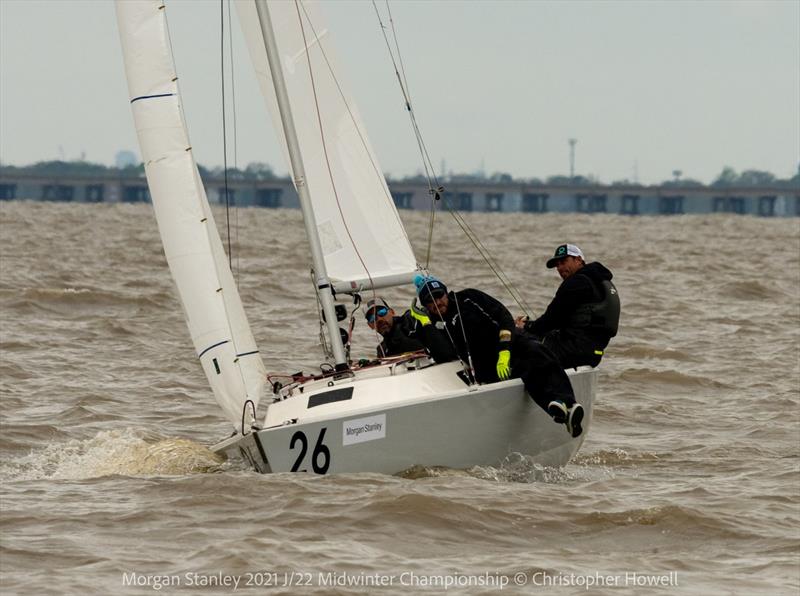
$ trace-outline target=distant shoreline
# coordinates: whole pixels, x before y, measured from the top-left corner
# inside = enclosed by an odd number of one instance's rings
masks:
[[[777,180],[770,173],[750,171],[737,175],[727,167],[716,182],[707,186],[695,181],[678,179],[654,186],[635,184],[625,181],[607,184],[581,177],[552,176],[547,181],[514,179],[508,174],[496,174],[488,178],[474,175],[453,175],[439,179],[439,207],[465,212],[546,213],[606,213],[628,215],[665,215],[727,213],[768,217],[800,217],[800,174],[788,180]],[[151,202],[142,164],[118,168],[83,162],[43,162],[29,167],[0,166],[0,201],[21,200],[101,203],[126,203]],[[252,164],[244,170],[214,171],[198,166],[210,203],[245,207],[288,208],[300,207],[290,178],[276,176],[266,164]],[[387,181],[397,209],[428,210],[434,194],[424,176]]]

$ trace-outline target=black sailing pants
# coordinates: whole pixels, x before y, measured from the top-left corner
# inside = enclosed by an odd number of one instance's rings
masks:
[[[586,334],[570,330],[554,330],[544,335],[542,342],[558,360],[563,368],[574,368],[584,365],[596,367],[602,358],[602,354],[596,354],[595,351],[601,351],[608,345],[608,339],[594,338]]]
[[[521,378],[526,390],[536,403],[546,411],[550,400],[561,400],[569,407],[575,403],[574,393],[568,377],[555,355],[545,346],[529,335],[522,332],[515,332],[512,338],[511,361],[512,377]]]

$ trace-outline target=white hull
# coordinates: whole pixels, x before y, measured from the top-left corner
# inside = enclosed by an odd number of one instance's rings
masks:
[[[562,425],[556,424],[526,393],[519,378],[489,385],[468,387],[458,376],[459,363],[407,370],[406,365],[385,365],[358,371],[355,377],[334,381],[324,380],[305,383],[302,393],[295,387],[291,396],[270,406],[263,429],[244,436],[236,435],[212,448],[217,452],[245,459],[261,473],[297,471],[322,474],[356,472],[398,473],[416,465],[439,466],[461,469],[477,465],[497,465],[512,452],[531,456],[536,463],[549,466],[563,466],[578,451],[591,425],[597,371],[588,367],[568,372],[577,400],[585,408],[582,436],[573,439]]]

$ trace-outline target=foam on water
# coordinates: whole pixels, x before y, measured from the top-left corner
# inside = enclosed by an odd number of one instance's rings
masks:
[[[144,433],[127,427],[121,430],[101,431],[90,439],[82,440],[75,439],[62,443],[52,443],[27,455],[0,465],[0,478],[11,481],[51,479],[56,480],[79,480],[113,475],[140,476],[178,475],[213,472],[219,469],[224,460],[203,446],[190,440],[175,438],[150,439]]]
[[[632,453],[620,448],[614,448],[612,449],[602,450],[591,453],[579,453],[573,458],[572,463],[587,466],[596,466],[600,465],[605,466],[630,466],[635,465],[640,462],[652,462],[660,460],[661,456],[657,453],[650,452]]]
[[[576,481],[586,481],[610,478],[614,476],[613,470],[600,464],[606,462],[595,460],[577,461],[565,467],[556,467],[544,466],[535,462],[533,457],[512,451],[498,466],[474,466],[463,470],[437,466],[414,466],[398,475],[404,478],[411,479],[450,477],[470,477],[495,482],[561,484]]]

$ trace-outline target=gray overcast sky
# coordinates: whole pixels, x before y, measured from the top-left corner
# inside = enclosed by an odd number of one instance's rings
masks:
[[[728,164],[737,170],[764,169],[784,178],[795,174],[800,160],[800,0],[669,2],[643,1],[392,1],[391,5],[417,115],[434,164],[455,172],[504,171],[523,178],[568,173],[568,137],[578,138],[576,172],[609,182],[637,176],[645,184],[670,179],[672,170],[708,183]],[[112,1],[0,0],[0,161],[18,166],[48,159],[78,159],[111,164],[118,149],[137,150]],[[324,6],[346,79],[357,101],[383,170],[395,176],[414,174],[420,169],[420,160],[371,1],[328,0]],[[219,50],[219,0],[167,0],[168,17],[190,135],[198,162],[209,167],[222,164]],[[256,161],[269,162],[279,174],[287,172],[241,39],[234,9],[239,166]]]

